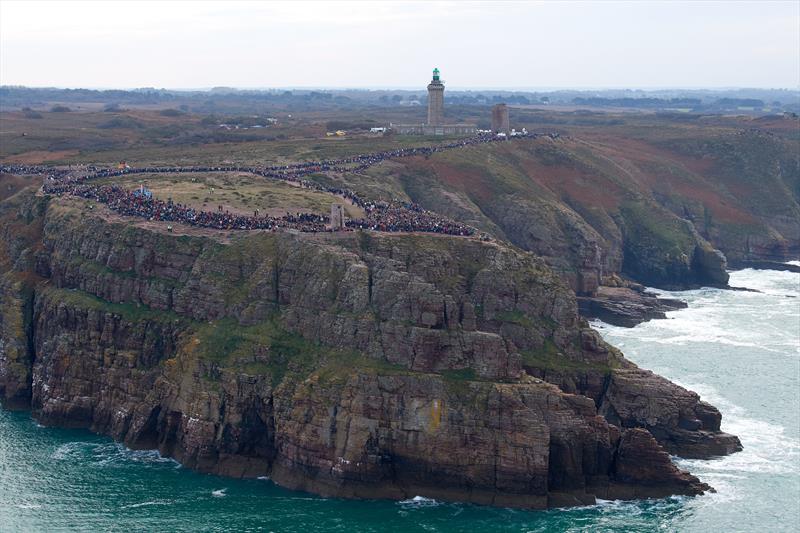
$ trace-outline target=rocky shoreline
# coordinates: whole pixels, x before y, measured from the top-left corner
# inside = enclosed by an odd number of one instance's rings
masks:
[[[0,205],[0,397],[6,407],[29,409],[42,424],[86,428],[113,437],[133,448],[154,448],[193,469],[232,476],[270,476],[277,484],[328,496],[406,498],[416,495],[493,505],[538,508],[589,504],[599,499],[624,499],[701,494],[711,487],[671,463],[670,453],[688,458],[724,455],[742,449],[737,437],[720,432],[720,413],[697,395],[627,361],[580,318],[574,293],[539,258],[499,243],[465,239],[362,233],[327,239],[280,233],[254,233],[222,243],[208,237],[178,236],[109,221],[32,194],[16,196]]]
[[[737,270],[750,268],[760,270],[771,270],[784,271],[796,273],[800,273],[800,265],[791,264],[784,261],[772,260],[742,260],[731,263],[730,267]]]
[[[686,308],[687,304],[681,300],[661,297],[644,289],[635,289],[627,287],[612,287],[600,286],[594,296],[581,296],[577,297],[580,312],[582,316],[588,319],[599,319],[607,323],[618,326],[629,327],[654,319],[666,319],[666,312]]]
[[[577,296],[580,315],[587,319],[598,319],[615,326],[632,327],[649,320],[666,318],[666,312],[687,308],[687,304],[679,299],[664,297],[649,291],[642,285],[615,277],[617,282],[614,286],[600,285],[592,295]],[[776,260],[741,260],[728,265],[733,270],[751,269],[784,271],[796,273],[800,273],[800,266]],[[720,287],[729,290],[759,292],[754,289],[726,286]]]

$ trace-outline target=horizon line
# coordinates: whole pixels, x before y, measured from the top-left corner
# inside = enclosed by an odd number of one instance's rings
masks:
[[[413,86],[351,86],[299,85],[277,86],[243,86],[221,85],[195,87],[111,86],[79,86],[35,85],[15,84],[3,83],[0,88],[9,88],[75,90],[86,90],[109,91],[113,90],[130,91],[144,90],[148,89],[162,91],[189,92],[209,92],[215,89],[228,89],[236,91],[314,90],[359,91],[412,91],[425,92],[425,87]],[[765,90],[770,91],[800,91],[800,86],[794,87],[758,86],[511,86],[507,87],[489,86],[452,86],[447,89],[454,91],[511,91],[544,92],[573,91],[611,91],[615,90],[642,91],[666,91],[670,90],[699,91]]]

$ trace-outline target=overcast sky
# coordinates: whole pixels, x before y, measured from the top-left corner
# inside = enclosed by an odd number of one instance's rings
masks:
[[[443,78],[450,88],[756,87],[800,88],[800,1],[714,2],[648,1],[624,2],[357,2],[51,2],[0,0],[0,84],[33,86],[206,88],[216,86],[251,87],[353,87],[418,88],[425,85],[434,66],[441,68]]]

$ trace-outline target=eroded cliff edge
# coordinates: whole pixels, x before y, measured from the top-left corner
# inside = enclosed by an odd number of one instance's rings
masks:
[[[176,236],[101,218],[78,202],[53,201],[22,192],[1,204],[0,393],[6,406],[29,407],[44,424],[90,428],[138,448],[156,448],[195,469],[235,476],[270,476],[280,485],[335,496],[403,498],[419,494],[446,499],[535,508],[590,503],[596,498],[632,498],[700,493],[709,487],[671,464],[669,453],[690,457],[720,456],[740,449],[738,438],[719,432],[720,413],[694,394],[628,362],[578,317],[574,295],[538,258],[500,244],[436,236],[353,234],[315,237],[282,233],[241,235],[224,244],[209,237]]]

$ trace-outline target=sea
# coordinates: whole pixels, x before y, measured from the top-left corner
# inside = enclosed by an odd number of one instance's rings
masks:
[[[739,435],[745,450],[727,457],[708,460],[673,460],[714,487],[717,492],[697,497],[679,497],[631,502],[601,501],[592,506],[544,511],[528,511],[441,502],[419,496],[403,501],[355,501],[320,497],[279,488],[268,479],[236,480],[193,472],[154,451],[131,451],[107,438],[82,431],[42,427],[26,413],[0,410],[0,531],[210,532],[214,531],[315,532],[554,532],[646,532],[655,531],[800,532],[800,274],[766,270],[731,271],[731,285],[759,292],[709,289],[659,293],[688,302],[688,308],[669,313],[667,319],[648,322],[629,329],[594,322],[607,341],[623,350],[629,359],[699,393],[723,413],[722,430]]]

